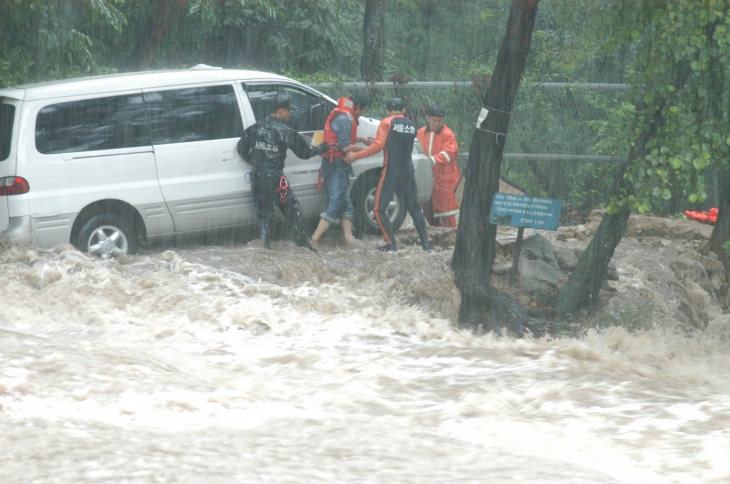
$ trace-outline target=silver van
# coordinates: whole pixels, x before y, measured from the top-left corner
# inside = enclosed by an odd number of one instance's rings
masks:
[[[243,129],[265,115],[266,100],[277,92],[287,92],[292,102],[291,127],[310,139],[320,130],[336,102],[313,89],[285,77],[261,72],[201,67],[185,70],[110,75],[25,85],[0,89],[0,238],[13,243],[31,243],[43,248],[70,242],[82,250],[104,258],[135,253],[140,244],[150,240],[253,224],[256,220],[250,183],[250,166],[240,158],[235,149]],[[373,214],[373,196],[382,166],[382,153],[353,163],[355,174],[350,192],[356,209],[354,224],[359,232],[378,233]],[[289,151],[285,171],[305,217],[316,217],[326,207],[326,195],[318,189],[319,156],[303,161]],[[429,199],[433,184],[430,161],[414,148],[414,164],[419,190],[419,202]],[[388,213],[396,228],[401,225],[407,213],[396,195]],[[379,121],[362,116],[357,136],[375,136]]]

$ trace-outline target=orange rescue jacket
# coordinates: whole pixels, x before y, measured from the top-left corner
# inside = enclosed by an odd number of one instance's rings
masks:
[[[417,137],[425,153],[431,160],[433,167],[434,186],[432,196],[433,213],[435,217],[445,217],[458,213],[459,207],[458,201],[454,195],[454,191],[460,179],[460,172],[457,161],[459,150],[455,135],[451,129],[444,125],[438,133],[432,131],[425,126],[418,130]]]

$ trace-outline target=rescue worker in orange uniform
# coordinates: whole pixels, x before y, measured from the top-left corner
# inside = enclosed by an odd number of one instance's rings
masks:
[[[459,151],[458,145],[453,131],[444,124],[445,110],[438,106],[433,106],[428,109],[426,117],[427,125],[418,130],[417,137],[424,153],[431,159],[434,183],[431,199],[423,207],[424,216],[430,225],[456,228],[457,224],[455,215],[459,212],[459,204],[454,194],[455,189],[460,179],[460,170],[457,162]]]
[[[383,170],[375,193],[374,210],[376,220],[385,239],[386,245],[377,248],[381,251],[391,252],[398,250],[392,225],[387,213],[387,208],[397,188],[405,209],[410,214],[421,241],[423,250],[432,251],[428,240],[427,225],[417,199],[418,191],[412,158],[412,154],[416,132],[415,125],[404,115],[406,107],[405,102],[399,98],[391,98],[386,105],[386,118],[380,122],[375,139],[371,145],[360,151],[347,153],[344,160],[348,163],[383,151]]]
[[[340,98],[337,106],[327,118],[324,128],[324,140],[329,146],[329,150],[323,154],[320,175],[327,189],[328,199],[328,206],[320,215],[320,221],[312,237],[313,242],[318,243],[329,227],[339,219],[343,229],[345,240],[348,244],[354,241],[352,220],[354,213],[354,208],[349,195],[349,180],[354,174],[352,166],[344,161],[344,157],[347,153],[365,148],[354,144],[359,143],[369,144],[373,138],[357,138],[358,118],[363,115],[370,103],[370,97],[365,92],[356,92],[349,98]]]

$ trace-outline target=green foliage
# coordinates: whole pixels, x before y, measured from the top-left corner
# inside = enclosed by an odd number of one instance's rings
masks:
[[[118,33],[125,27],[126,19],[117,7],[121,4],[122,0],[93,0],[85,2],[58,2],[50,0],[8,0],[0,3],[0,80],[0,85],[98,73],[100,70],[95,57],[97,34],[104,28]]]
[[[386,79],[396,73],[420,80],[440,80],[467,79],[472,72],[480,68],[487,68],[494,65],[510,8],[507,3],[487,0],[403,0],[388,4],[386,19],[386,47],[389,52],[386,56]]]
[[[730,0],[555,0],[541,3],[525,74],[512,117],[505,152],[625,156],[656,111],[668,120],[646,151],[626,172],[631,189],[608,205],[609,212],[628,205],[634,210],[675,212],[688,203],[702,204],[710,195],[705,183],[712,172],[730,165]],[[363,6],[362,0],[188,0],[169,28],[156,54],[152,68],[185,68],[198,63],[281,72],[309,84],[359,79]],[[384,99],[397,94],[407,100],[414,121],[423,125],[425,108],[435,103],[444,106],[463,151],[468,151],[474,123],[500,47],[510,3],[491,0],[397,0],[386,3],[386,79],[397,74],[413,80],[476,80],[476,89],[415,90],[396,87],[386,91],[370,90],[374,100],[370,115],[380,117]],[[155,7],[153,0],[6,0],[0,3],[0,86],[56,78],[112,72],[123,67]],[[583,209],[604,203],[617,165],[514,161],[503,164],[503,173],[534,193],[562,198],[566,206]],[[549,91],[531,88],[529,82],[627,82],[635,88],[632,94],[581,90]],[[328,92],[334,97],[351,94],[335,87]],[[647,103],[645,112],[636,107]]]
[[[634,2],[617,2],[612,12],[613,26],[620,26],[615,43],[633,48],[637,53],[635,67],[629,74],[630,83],[643,91],[642,97],[648,108],[635,117],[634,133],[647,128],[646,123],[656,112],[666,119],[666,124],[646,148],[648,154],[636,160],[626,176],[631,185],[633,197],[625,200],[635,211],[644,212],[662,206],[667,200],[684,199],[694,204],[706,201],[705,178],[709,170],[720,169],[730,164],[730,152],[727,138],[730,106],[728,61],[730,57],[730,2],[721,0],[698,0],[658,1],[643,1],[638,8]]]

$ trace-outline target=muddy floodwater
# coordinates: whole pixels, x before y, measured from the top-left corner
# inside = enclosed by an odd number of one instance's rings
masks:
[[[488,483],[730,483],[730,318],[717,311],[705,331],[681,332],[670,325],[634,332],[618,327],[585,331],[578,337],[516,339],[458,331],[453,324],[460,300],[448,268],[452,250],[440,243],[432,253],[423,252],[406,229],[401,236],[401,251],[394,254],[376,252],[379,237],[366,238],[347,248],[334,227],[314,254],[282,239],[268,252],[255,240],[149,246],[136,256],[107,261],[95,260],[67,245],[48,250],[7,246],[0,254],[0,483],[5,483]],[[658,251],[647,256],[629,241],[617,250],[618,292],[654,291],[649,273],[659,273],[666,260]]]

